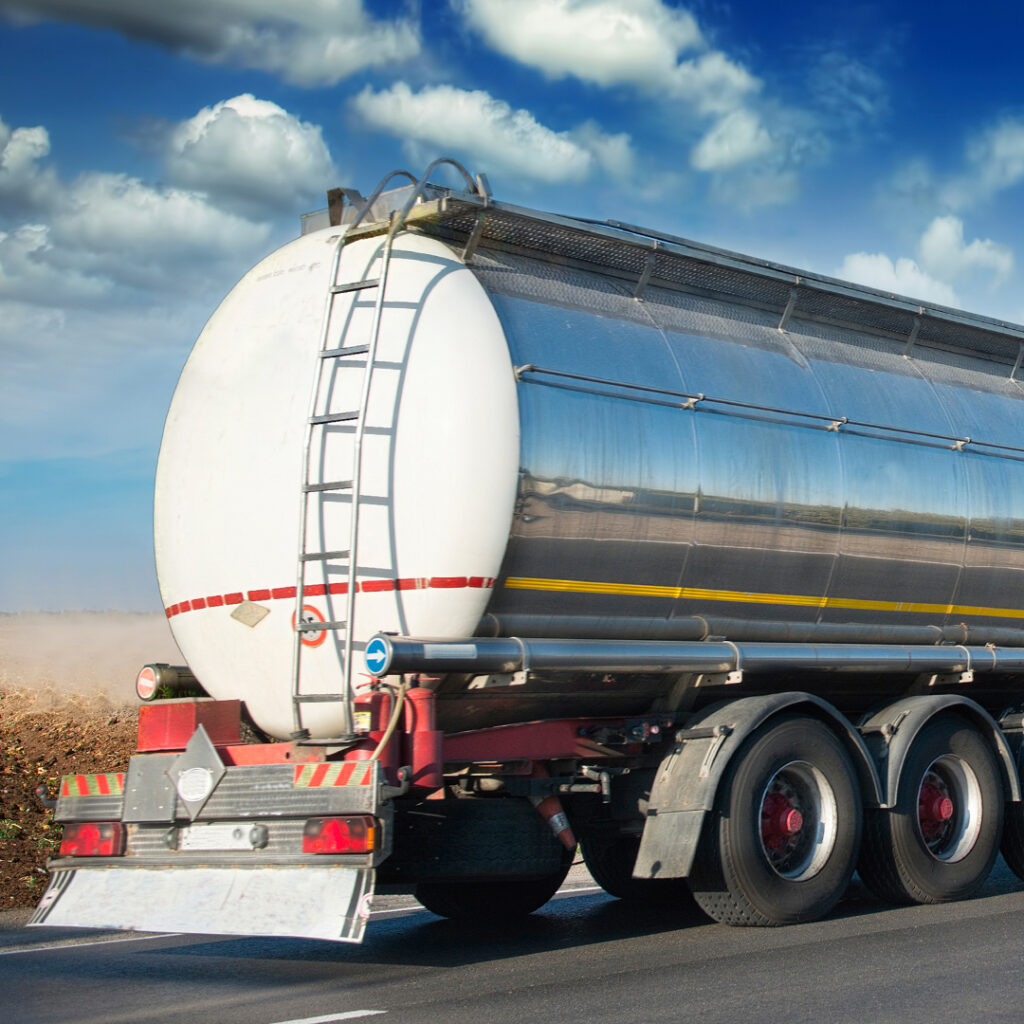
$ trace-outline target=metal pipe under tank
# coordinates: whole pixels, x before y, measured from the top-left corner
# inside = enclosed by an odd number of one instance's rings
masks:
[[[1011,648],[923,645],[815,644],[646,641],[486,638],[436,641],[378,634],[368,643],[365,658],[370,672],[376,676],[421,672],[483,674],[531,670],[551,672],[664,673],[692,672],[697,673],[807,671],[901,673],[1015,672],[1024,670],[1024,649]]]

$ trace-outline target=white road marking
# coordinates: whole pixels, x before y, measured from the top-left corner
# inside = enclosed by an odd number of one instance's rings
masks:
[[[357,1010],[334,1014],[279,1022],[275,1024],[328,1024],[332,1022],[356,1019],[376,1015],[385,1014],[387,1010]]]
[[[562,899],[573,896],[596,892],[604,892],[603,887],[594,885],[596,886],[582,886],[567,890],[563,890],[555,893],[552,899]]]

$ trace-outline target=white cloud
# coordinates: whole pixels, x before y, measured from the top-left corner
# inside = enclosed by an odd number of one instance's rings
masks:
[[[669,96],[676,96],[691,103],[700,114],[723,114],[735,108],[761,89],[761,82],[742,67],[732,61],[720,52],[714,51],[692,60],[681,62],[664,84]]]
[[[603,86],[625,83],[650,86],[659,74],[675,68],[678,52],[704,47],[704,41],[694,17],[686,11],[668,8],[658,0],[464,0],[459,6],[468,25],[481,34],[489,46],[523,64],[537,68],[550,78],[573,76]]]
[[[226,267],[242,269],[265,250],[273,231],[272,221],[285,206],[294,217],[300,195],[322,190],[332,174],[332,164],[318,127],[301,122],[276,105],[244,95],[201,110],[196,116],[170,129],[165,140],[165,171],[172,184],[155,186],[125,175],[90,172],[63,183],[44,162],[50,143],[46,128],[12,129],[0,123],[0,183],[3,195],[13,201],[4,207],[9,225],[0,232],[0,295],[62,307],[89,305],[116,292],[118,303],[138,303],[173,288],[205,294],[224,285],[212,283]],[[34,182],[46,185],[46,203],[33,211],[28,201]]]
[[[790,202],[798,196],[801,185],[801,172],[809,165],[822,163],[828,155],[831,144],[811,116],[795,109],[772,106],[763,111],[741,108],[719,119],[691,151],[690,163],[693,168],[709,175],[709,195],[714,201],[748,213],[758,208]]]
[[[988,270],[993,272],[993,288],[1003,282],[1013,270],[1014,260],[1012,250],[989,239],[977,239],[965,244],[963,222],[954,215],[935,217],[921,238],[918,247],[918,253],[921,264],[928,272],[943,280],[951,280],[976,270]]]
[[[774,146],[771,136],[754,112],[738,108],[720,119],[691,152],[690,161],[693,168],[704,171],[718,171],[732,168],[769,153],[773,150]]]
[[[367,86],[351,102],[352,108],[370,125],[416,144],[426,144],[472,157],[471,171],[501,172],[546,182],[578,182],[590,177],[597,165],[619,174],[632,160],[628,135],[607,135],[590,121],[571,132],[557,132],[539,123],[528,110],[514,108],[482,91],[465,91],[447,85],[428,87],[415,94],[406,83],[400,82],[378,93]]]
[[[412,19],[376,20],[368,15],[361,0],[304,0],[300,3],[284,3],[276,0],[177,0],[173,3],[143,2],[136,0],[0,0],[0,10],[21,20],[56,19],[119,32],[128,37],[150,42],[213,64],[224,64],[268,71],[301,86],[332,84],[364,68],[387,66],[416,57],[421,48],[418,25]]]
[[[719,51],[710,51],[693,15],[684,9],[668,6],[660,0],[455,0],[469,27],[477,31],[491,48],[554,79],[570,76],[604,87],[626,85],[688,101],[701,113],[723,113],[760,87],[759,80]]]
[[[45,205],[0,207],[0,447],[0,458],[31,458],[60,452],[82,454],[118,447],[126,436],[155,445],[171,387],[189,346],[224,292],[276,242],[294,236],[296,210],[278,219],[280,180],[259,196],[249,187],[251,203],[228,206],[216,191],[218,177],[211,171],[206,190],[154,184],[126,175],[90,172],[64,182],[46,165],[43,127],[27,136],[5,126],[3,145],[19,139],[21,162],[8,163],[7,196],[22,191],[27,171],[50,184]],[[234,111],[231,100],[202,112],[167,135],[178,143],[164,154],[179,161],[170,177],[192,173],[197,185],[216,145],[227,145],[232,130],[253,130],[250,157],[293,154],[292,168],[303,167],[308,186],[320,160],[329,161],[316,129],[302,124],[280,109],[245,97]],[[242,163],[231,165],[248,188]]]
[[[109,174],[86,174],[70,186],[64,207],[50,229],[61,247],[55,252],[59,261],[130,286],[143,288],[182,287],[186,280],[200,279],[225,258],[234,259],[261,246],[270,234],[267,223],[255,223],[216,206],[203,194],[172,188],[154,188],[132,177]]]
[[[274,103],[243,94],[208,107],[172,129],[166,139],[166,168],[172,184],[215,196],[221,205],[244,211],[279,208],[295,209],[301,199],[323,191],[334,178],[334,168],[319,126],[302,122]]]
[[[662,0],[449,0],[470,28],[496,51],[555,80],[571,76],[602,88],[625,87],[639,91],[659,112],[669,132],[690,147],[689,168],[704,175],[710,199],[743,210],[790,201],[799,193],[801,169],[820,159],[828,147],[821,127],[808,115],[762,97],[763,82],[741,62],[711,46],[690,10]],[[852,94],[856,85],[866,94],[871,83],[849,71],[847,90]],[[621,168],[633,166],[632,145],[627,159],[616,161]],[[602,151],[591,145],[596,157]]]
[[[1024,120],[1006,119],[989,127],[968,142],[966,154],[967,171],[949,180],[941,192],[941,198],[948,209],[957,210],[969,208],[988,199],[998,192],[1015,186],[1024,180]]]
[[[89,174],[66,185],[49,224],[22,224],[0,234],[0,402],[0,458],[32,458],[58,452],[83,454],[117,447],[127,437],[155,444],[170,389],[190,344],[222,295],[267,247],[270,225],[255,224],[212,206],[202,195],[152,186],[122,175]]]
[[[1014,257],[1011,248],[988,239],[965,242],[963,222],[956,216],[946,215],[933,218],[922,234],[917,245],[917,259],[902,257],[894,261],[885,254],[854,253],[846,257],[836,276],[883,290],[949,306],[964,305],[957,289],[966,288],[970,307],[980,310],[987,309],[991,315],[1003,315],[994,308],[990,294],[1009,277],[1014,268]],[[988,296],[976,286],[988,278]]]
[[[27,207],[37,207],[45,203],[53,190],[53,174],[48,170],[40,167],[39,162],[50,153],[49,133],[43,126],[11,128],[0,119],[0,211],[10,208],[23,210]]]
[[[69,302],[94,303],[110,291],[110,282],[74,268],[61,268],[53,262],[54,250],[49,226],[41,224],[23,224],[8,232],[0,232],[0,297],[16,300],[21,311],[17,317],[20,322],[26,315],[25,310],[29,304],[36,304],[50,312]],[[4,305],[8,330],[14,321],[14,313]]]
[[[603,132],[597,122],[590,119],[570,131],[569,135],[574,141],[592,154],[595,161],[610,177],[622,181],[627,181],[633,178],[635,167],[635,156],[629,134],[624,133],[610,134]]]
[[[912,258],[899,258],[895,262],[885,254],[860,252],[846,256],[842,265],[835,273],[836,277],[877,289],[884,292],[908,296],[928,302],[949,306],[960,305],[952,286],[929,276]]]

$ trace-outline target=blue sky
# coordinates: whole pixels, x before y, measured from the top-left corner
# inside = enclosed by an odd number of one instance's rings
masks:
[[[367,190],[396,166],[418,171],[436,155],[452,155],[488,175],[497,198],[563,213],[631,222],[935,302],[1024,323],[1024,81],[1019,54],[1024,7],[1006,2],[850,3],[839,6],[708,0],[361,0],[0,0],[0,611],[159,608],[150,540],[152,482],[162,423],[178,373],[202,324],[237,279],[265,254],[297,234],[299,213],[324,206],[324,190],[339,183]]]

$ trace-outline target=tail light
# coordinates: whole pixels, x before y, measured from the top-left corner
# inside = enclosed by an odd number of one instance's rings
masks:
[[[306,823],[303,834],[303,852],[311,854],[356,854],[372,852],[375,848],[376,836],[376,823],[374,817],[366,815],[309,819]]]
[[[59,850],[60,856],[95,857],[121,856],[124,852],[125,842],[124,827],[119,823],[96,823],[91,822],[69,824],[64,826],[63,836]]]

